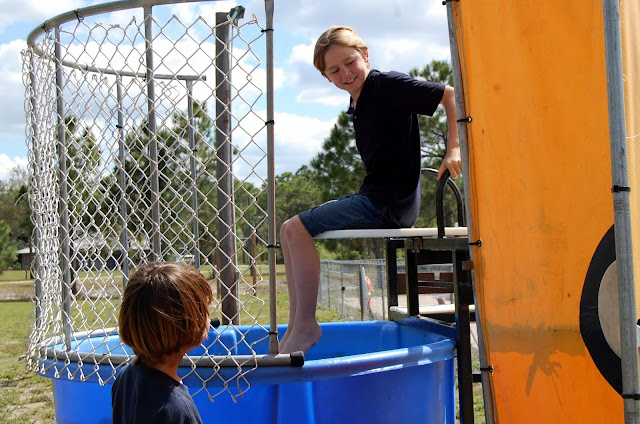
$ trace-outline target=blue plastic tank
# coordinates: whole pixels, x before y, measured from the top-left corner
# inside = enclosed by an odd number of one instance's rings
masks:
[[[385,424],[397,422],[412,422],[442,424],[455,423],[455,409],[454,340],[423,329],[418,320],[407,320],[402,323],[383,321],[328,323],[321,324],[323,332],[320,342],[308,351],[303,367],[281,366],[261,366],[245,375],[250,387],[235,402],[227,392],[216,396],[212,402],[200,379],[187,368],[178,372],[192,392],[204,423],[296,424]],[[104,365],[70,363],[67,371],[57,378],[50,372],[45,375],[52,378],[57,422],[63,424],[111,423],[111,384],[99,385],[97,373],[106,381],[114,372],[111,365]],[[220,332],[220,340],[227,346],[234,346],[233,340],[243,336],[249,341],[265,338],[264,329],[257,327],[222,327],[210,330]],[[91,335],[91,339],[77,344],[76,349],[80,352],[93,346],[103,346],[97,350],[116,352],[119,341],[117,335]],[[222,380],[215,376],[212,368],[198,367],[197,371],[201,378],[213,377],[206,385],[222,386]],[[253,346],[258,354],[268,354],[267,339]],[[220,373],[234,375],[238,370],[222,368]],[[197,355],[203,353],[200,348],[190,353]],[[54,370],[45,362],[42,369]],[[242,355],[250,352],[237,351],[232,353]],[[279,326],[280,335],[287,329]],[[84,375],[86,381],[80,381],[79,375]],[[230,388],[232,392],[238,393],[236,387]],[[215,345],[208,349],[212,355]],[[68,379],[69,374],[75,375],[73,380]],[[212,393],[220,391],[218,386]]]

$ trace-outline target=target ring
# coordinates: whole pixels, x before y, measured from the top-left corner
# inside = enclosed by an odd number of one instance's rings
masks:
[[[598,245],[594,253],[586,275],[580,305],[580,330],[585,344],[595,364],[605,379],[618,393],[622,393],[622,374],[620,354],[619,313],[617,294],[617,279],[614,226],[611,226]]]

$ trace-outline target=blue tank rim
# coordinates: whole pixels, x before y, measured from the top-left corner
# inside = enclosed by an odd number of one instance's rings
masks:
[[[393,331],[402,333],[419,331],[432,334],[427,343],[370,352],[333,357],[307,359],[302,367],[294,367],[289,365],[271,366],[260,366],[252,365],[244,367],[240,370],[250,370],[245,376],[247,385],[267,385],[324,380],[369,374],[416,366],[422,366],[441,361],[453,360],[456,344],[454,339],[433,332],[430,326],[420,319],[406,319],[399,321],[376,321],[321,323],[324,335],[333,331],[368,331]],[[117,348],[102,354],[71,352],[56,348],[61,346],[61,338],[49,339],[46,347],[41,348],[42,358],[38,360],[37,372],[44,377],[55,379],[59,378],[105,384],[110,384],[119,371],[132,359],[120,346],[121,354],[114,352]],[[190,356],[185,362],[192,365],[179,368],[179,373],[187,385],[202,383],[201,379],[209,379],[212,386],[218,386],[224,380],[238,374],[240,367],[218,367],[213,359],[208,367],[198,362],[198,376],[194,372],[194,364],[202,356]],[[73,335],[80,340],[107,339],[111,342],[120,342],[116,328],[76,333]],[[55,365],[61,361],[66,362],[65,372],[58,372]],[[279,326],[278,330],[284,332],[287,326]],[[241,326],[237,329],[241,331],[251,327]],[[222,378],[214,378],[216,373]]]

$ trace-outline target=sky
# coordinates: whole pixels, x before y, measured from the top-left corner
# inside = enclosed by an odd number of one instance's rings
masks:
[[[347,108],[349,95],[331,84],[313,67],[312,60],[314,43],[318,36],[332,25],[345,25],[354,28],[368,45],[372,68],[384,71],[392,70],[406,72],[413,68],[422,66],[434,60],[450,60],[446,12],[441,0],[352,0],[347,3],[340,0],[275,0],[274,6],[275,144],[276,174],[295,171],[312,159],[321,149],[323,140],[328,137],[338,115]],[[0,0],[0,122],[0,179],[6,179],[12,167],[27,165],[27,148],[25,132],[25,89],[23,84],[21,52],[27,48],[26,40],[29,33],[47,20],[60,14],[105,1],[57,0],[53,3],[39,0]],[[211,22],[216,12],[226,12],[238,4],[246,8],[244,21],[255,15],[261,27],[266,25],[263,0],[249,0],[244,2],[228,1],[200,2],[161,7],[162,13],[174,14],[184,22],[191,22],[199,15]],[[124,11],[104,17],[115,20],[121,19]]]

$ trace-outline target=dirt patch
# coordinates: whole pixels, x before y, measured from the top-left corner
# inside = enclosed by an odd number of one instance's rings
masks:
[[[50,387],[43,383],[43,387],[24,387],[24,383],[20,383],[18,387],[11,388],[11,393],[3,393],[3,397],[7,396],[10,402],[4,409],[4,413],[0,415],[3,419],[3,422],[21,422],[44,423],[51,422],[49,417],[54,416],[53,401],[53,393]]]
[[[32,301],[33,297],[33,290],[32,283],[24,283],[8,283],[0,284],[0,301]]]

